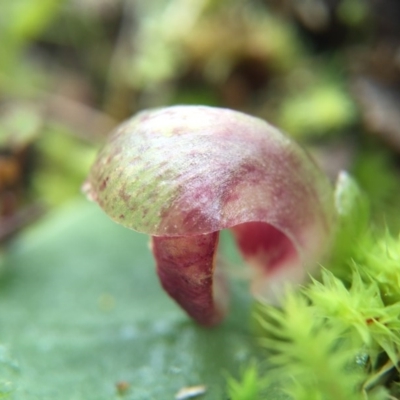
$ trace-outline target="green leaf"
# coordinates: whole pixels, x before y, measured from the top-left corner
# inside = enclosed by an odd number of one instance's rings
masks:
[[[338,177],[335,189],[335,203],[338,219],[338,228],[334,251],[332,253],[338,265],[342,259],[343,260],[350,255],[354,248],[354,240],[358,238],[366,232],[369,223],[370,213],[369,201],[365,194],[362,192],[357,183],[347,172],[342,171]]]
[[[2,275],[0,283],[0,342],[7,351],[7,357],[0,356],[0,384],[7,383],[7,387],[0,386],[0,395],[6,396],[9,386],[13,392],[5,398],[23,400],[37,400],[71,399],[98,400],[122,398],[132,400],[173,399],[176,392],[184,386],[205,385],[208,390],[201,400],[224,399],[225,375],[237,376],[242,362],[246,363],[257,356],[252,337],[248,331],[249,300],[237,284],[234,288],[234,300],[230,317],[216,329],[205,329],[195,325],[166,295],[159,285],[148,246],[148,237],[123,228],[113,223],[92,204],[78,202],[49,217],[13,244],[9,250],[5,262],[6,272]]]

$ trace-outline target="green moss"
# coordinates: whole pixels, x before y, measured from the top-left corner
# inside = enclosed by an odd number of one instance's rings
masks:
[[[310,283],[300,291],[289,286],[281,308],[263,304],[255,310],[256,331],[261,343],[269,352],[267,358],[272,367],[266,374],[260,374],[257,384],[262,390],[279,382],[278,392],[292,400],[385,399],[398,394],[398,388],[395,382],[398,375],[395,368],[399,361],[400,353],[400,298],[398,291],[400,284],[400,236],[391,234],[388,230],[382,230],[368,224],[368,202],[356,183],[348,174],[342,174],[336,189],[336,206],[339,214],[338,237],[334,251],[340,253],[331,259],[327,266],[333,267],[332,271],[323,269],[320,279],[312,278]]]
[[[261,398],[260,396],[263,385],[260,378],[257,364],[253,362],[246,367],[242,373],[240,379],[236,380],[229,376],[227,381],[228,387],[227,391],[228,395],[231,400],[256,400]]]
[[[308,88],[298,93],[289,96],[280,109],[278,116],[278,125],[295,137],[302,138],[319,137],[328,134],[337,133],[353,124],[356,120],[357,115],[356,108],[351,98],[345,89],[336,83],[326,82],[315,82]]]

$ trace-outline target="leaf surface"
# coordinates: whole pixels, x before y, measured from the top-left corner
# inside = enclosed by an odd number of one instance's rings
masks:
[[[196,325],[166,296],[158,281],[148,246],[148,237],[118,226],[109,220],[98,208],[87,202],[78,202],[51,216],[13,243],[6,258],[6,272],[0,279],[0,342],[3,346],[0,361],[0,381],[6,382],[2,386],[12,389],[9,399],[27,400],[40,399],[97,400],[123,398],[133,400],[170,399],[183,387],[194,385],[207,385],[207,392],[201,399],[225,399],[225,373],[236,375],[241,365],[257,355],[258,351],[249,332],[249,299],[240,284],[234,286],[231,316],[217,328],[205,329]],[[117,386],[125,387],[127,383],[129,387],[123,396],[118,395]]]

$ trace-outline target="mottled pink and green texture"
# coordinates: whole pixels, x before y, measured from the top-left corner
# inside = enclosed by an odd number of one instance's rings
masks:
[[[216,298],[223,303],[226,290],[216,286],[214,276],[215,253],[220,229],[231,229],[245,260],[254,268],[253,292],[257,297],[273,299],[279,296],[284,281],[301,281],[309,269],[314,267],[329,245],[333,228],[334,212],[332,187],[303,149],[265,121],[231,110],[199,106],[175,106],[141,113],[124,123],[111,135],[92,168],[84,189],[89,197],[98,203],[111,218],[127,227],[153,236],[153,247],[159,275],[164,288],[191,316],[204,325],[215,324],[222,316],[227,306],[216,303]]]

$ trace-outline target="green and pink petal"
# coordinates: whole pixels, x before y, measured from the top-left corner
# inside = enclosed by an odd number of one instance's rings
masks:
[[[84,189],[88,197],[97,202],[111,218],[129,228],[151,235],[158,274],[164,288],[195,320],[204,325],[211,325],[220,321],[226,311],[226,283],[215,272],[215,257],[218,241],[218,232],[224,229],[231,229],[244,259],[254,269],[252,291],[259,298],[277,301],[285,281],[301,282],[327,251],[331,242],[335,218],[332,188],[327,180],[302,148],[265,121],[231,110],[199,106],[176,106],[141,113],[124,123],[111,135],[92,168]]]

